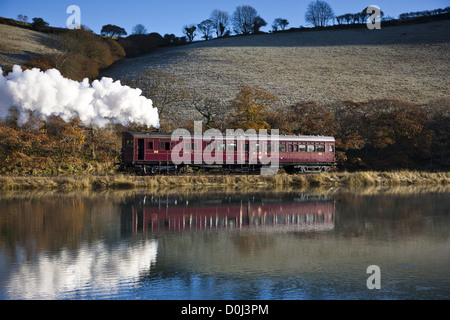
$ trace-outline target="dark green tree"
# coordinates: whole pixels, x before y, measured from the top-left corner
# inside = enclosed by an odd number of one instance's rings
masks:
[[[118,26],[110,24],[106,25],[104,25],[101,30],[101,34],[108,37],[119,37],[127,35],[127,33],[124,28],[122,28]]]
[[[40,30],[48,26],[50,24],[42,19],[43,18],[36,17],[32,19],[32,27],[38,30]]]

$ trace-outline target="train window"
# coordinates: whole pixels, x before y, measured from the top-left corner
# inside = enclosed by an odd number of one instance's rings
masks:
[[[314,152],[315,148],[315,146],[313,145],[307,145],[307,152]]]
[[[329,152],[334,152],[334,147],[335,146],[331,145],[329,147]]]
[[[316,150],[316,152],[325,152],[325,145],[317,145]]]
[[[133,147],[133,139],[127,139],[126,142],[126,147]]]
[[[294,152],[298,152],[298,145],[293,145],[294,151]]]
[[[237,149],[237,148],[236,144],[232,143],[228,143],[230,144],[227,144],[227,151],[236,151]]]
[[[265,148],[264,148],[266,152],[271,152],[272,150],[272,146],[269,144],[265,144]]]
[[[148,144],[148,149],[153,150],[153,141],[149,141]]]
[[[299,145],[299,152],[306,152],[306,145]]]
[[[284,144],[280,144],[279,147],[279,151],[282,152],[286,152],[286,145]]]
[[[197,150],[197,143],[192,143],[191,146],[191,150]]]
[[[288,151],[291,152],[293,151],[293,146],[294,145],[290,144],[288,146]]]
[[[170,142],[160,142],[159,149],[160,150],[170,150]]]
[[[185,143],[184,150],[186,151],[190,151],[191,149],[191,144],[189,143]]]

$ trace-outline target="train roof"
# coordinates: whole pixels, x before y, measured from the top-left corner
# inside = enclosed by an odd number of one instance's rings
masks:
[[[295,135],[278,135],[280,141],[291,141],[320,142],[335,142],[335,138],[331,136],[317,136]],[[154,131],[156,132],[124,132],[131,135],[136,138],[149,138],[153,137],[166,138],[170,139],[173,135],[170,133],[160,132]],[[251,134],[247,134],[243,133],[245,138],[252,138],[256,139],[259,138],[259,135]],[[230,138],[235,139],[235,135],[226,136],[228,135],[224,134],[224,139]],[[270,140],[272,135],[268,134],[266,139]]]

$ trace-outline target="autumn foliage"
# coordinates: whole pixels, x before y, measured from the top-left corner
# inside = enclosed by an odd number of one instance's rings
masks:
[[[276,96],[258,89],[255,89],[247,85],[243,85],[235,98],[231,103],[231,112],[229,115],[228,123],[231,128],[237,129],[239,128],[244,130],[253,129],[257,130],[262,129],[270,129],[270,125],[265,121],[266,113],[270,110],[269,106],[278,98]]]
[[[25,123],[19,126],[13,112],[9,118],[0,123],[0,174],[28,174],[51,175],[65,173],[81,173],[94,170],[95,167],[99,167],[111,169],[113,162],[118,160],[120,153],[120,138],[118,134],[119,130],[110,128],[106,129],[96,129],[82,125],[77,118],[68,123],[54,115],[43,122],[39,117],[33,116]]]
[[[336,158],[341,168],[350,169],[362,169],[385,170],[404,168],[413,169],[449,168],[449,134],[450,106],[449,101],[442,101],[430,105],[422,106],[402,101],[387,99],[380,99],[363,102],[345,101],[326,104],[315,102],[303,102],[271,111],[268,120],[272,128],[280,128],[280,133],[289,134],[312,135],[330,135],[336,137]]]
[[[372,100],[364,102],[344,101],[328,103],[305,101],[288,106],[275,106],[277,96],[244,85],[228,106],[228,111],[213,120],[217,122],[223,122],[225,128],[244,129],[278,129],[280,134],[309,135],[321,135],[334,136],[336,140],[336,160],[340,169],[351,170],[383,170],[406,169],[436,170],[449,168],[450,150],[450,101],[445,100],[423,105],[388,99]],[[101,129],[85,125],[76,118],[67,123],[55,115],[44,120],[32,113],[27,123],[19,124],[17,113],[12,109],[8,117],[0,122],[0,174],[38,174],[43,175],[109,172],[114,170],[113,163],[120,161],[121,143],[121,131],[146,129],[133,124],[127,127],[111,124],[108,128]]]

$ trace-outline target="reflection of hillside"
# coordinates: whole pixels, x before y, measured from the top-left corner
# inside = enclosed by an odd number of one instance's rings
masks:
[[[440,216],[446,219],[449,209],[448,204],[448,194],[436,192],[430,193],[404,194],[389,193],[371,194],[361,196],[361,194],[349,192],[344,192],[335,196],[336,204],[336,226],[335,231],[340,235],[349,238],[360,236],[370,237],[388,240],[403,238],[405,236],[415,235],[419,236],[431,228],[438,230],[443,227],[434,223],[434,219]]]
[[[221,229],[235,229],[250,228],[262,231],[267,230],[331,230],[334,226],[334,203],[331,197],[323,195],[305,194],[279,194],[275,197],[271,194],[248,194],[243,196],[238,194],[220,195],[215,196],[211,194],[206,199],[202,197],[181,195],[169,197],[142,196],[134,198],[131,204],[122,206],[122,229],[132,233],[143,232],[181,231]]]
[[[92,240],[102,239],[107,235],[115,235],[114,229],[119,229],[118,225],[120,221],[114,201],[110,201],[104,197],[89,197],[85,195],[75,194],[68,196],[56,194],[35,197],[29,194],[24,194],[20,197],[7,197],[0,198],[0,249],[11,252],[12,257],[17,250],[17,246],[24,250],[29,260],[40,251],[45,250],[56,252],[62,248],[76,249],[86,237]]]

